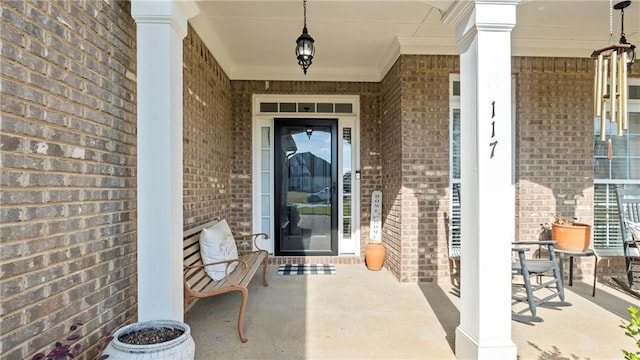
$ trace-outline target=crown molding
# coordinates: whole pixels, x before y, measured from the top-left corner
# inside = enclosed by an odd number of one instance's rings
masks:
[[[305,76],[301,69],[294,61],[290,65],[277,67],[247,66],[241,66],[224,69],[231,80],[255,80],[262,81],[266,80],[273,81],[320,81],[361,82],[380,82],[379,71],[375,68],[369,68],[365,69],[359,68],[324,68],[311,66]]]
[[[546,57],[566,57],[589,58],[593,49],[600,47],[603,43],[596,41],[583,41],[573,40],[569,41],[551,40],[527,39],[517,40],[519,39],[512,39],[512,56],[519,56]]]
[[[377,65],[378,69],[378,78],[382,81],[386,75],[393,65],[401,55],[401,45],[397,36],[392,41],[387,50],[383,55]]]
[[[456,29],[457,26],[467,19],[467,18],[472,12],[475,8],[475,3],[472,1],[456,1],[451,7],[442,17],[442,23]]]

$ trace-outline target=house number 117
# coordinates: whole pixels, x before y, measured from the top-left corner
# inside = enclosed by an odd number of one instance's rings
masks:
[[[489,144],[491,148],[490,160],[494,157],[495,149],[497,145],[498,141],[494,140],[489,143]],[[491,139],[495,139],[495,119],[491,123],[492,127],[491,134]],[[495,101],[493,101],[492,104],[492,112],[491,117],[493,120],[495,117]]]

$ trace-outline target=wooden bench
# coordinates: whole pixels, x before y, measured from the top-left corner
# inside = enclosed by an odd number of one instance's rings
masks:
[[[203,264],[200,252],[199,240],[201,231],[219,222],[217,219],[184,232],[183,237],[184,265],[184,308],[185,314],[198,298],[209,297],[233,291],[240,291],[243,295],[238,320],[238,330],[241,341],[246,343],[247,339],[243,332],[243,322],[248,296],[248,285],[261,264],[263,269],[262,276],[263,286],[268,286],[266,275],[268,260],[268,252],[258,247],[256,243],[259,238],[268,239],[268,235],[263,233],[235,236],[235,240],[245,238],[251,240],[251,247],[259,250],[243,254],[237,259],[207,264]],[[204,266],[227,263],[224,279],[216,281],[211,279],[204,270]],[[229,265],[235,262],[239,263],[234,272],[228,273]]]

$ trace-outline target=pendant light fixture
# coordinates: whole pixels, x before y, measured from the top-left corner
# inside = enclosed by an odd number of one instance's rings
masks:
[[[609,8],[610,24],[610,36],[613,37],[613,21],[612,14],[614,9],[621,11],[621,35],[618,43],[599,49],[594,50],[590,57],[595,58],[594,99],[594,117],[600,121],[600,141],[606,141],[607,130],[607,119],[613,126],[617,135],[621,136],[628,126],[628,116],[627,107],[628,95],[627,74],[636,56],[635,45],[628,43],[624,31],[624,9],[632,4],[630,0],[620,2],[614,5],[610,1]]]
[[[304,16],[304,24],[302,34],[297,38],[296,43],[296,56],[299,64],[302,68],[306,76],[307,70],[312,63],[315,51],[314,44],[314,40],[308,33],[306,22],[306,0],[303,0]]]

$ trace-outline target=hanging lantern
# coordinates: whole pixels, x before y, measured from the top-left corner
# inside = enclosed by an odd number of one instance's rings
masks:
[[[304,13],[304,24],[302,34],[297,38],[296,43],[296,56],[299,64],[302,68],[306,76],[307,70],[312,63],[313,58],[315,53],[314,43],[314,39],[308,34],[306,23],[306,0],[303,1]]]

